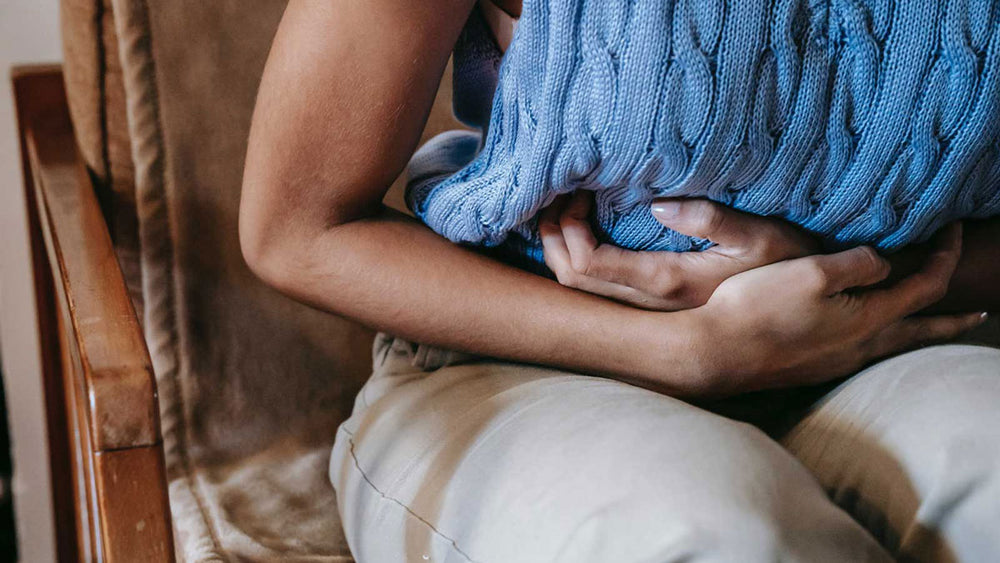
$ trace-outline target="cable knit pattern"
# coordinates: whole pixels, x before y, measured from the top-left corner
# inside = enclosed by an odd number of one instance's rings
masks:
[[[525,0],[520,25],[502,63],[485,144],[470,134],[451,134],[428,145],[417,156],[407,199],[414,212],[432,228],[453,241],[485,246],[502,246],[539,263],[542,259],[535,216],[559,194],[583,189],[596,191],[593,225],[602,239],[632,249],[685,251],[704,248],[708,243],[663,228],[648,211],[653,197],[706,197],[745,211],[789,220],[822,237],[832,249],[866,243],[887,251],[924,239],[952,219],[996,215],[1000,210],[1000,162],[997,139],[1000,111],[1000,24],[995,1],[972,0]]]

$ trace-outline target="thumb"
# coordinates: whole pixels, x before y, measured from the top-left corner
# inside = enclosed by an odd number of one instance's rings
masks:
[[[658,222],[673,230],[686,235],[707,239],[718,244],[728,246],[743,246],[752,240],[756,233],[768,232],[760,228],[767,222],[763,218],[740,212],[718,203],[702,199],[674,199],[655,199],[651,206],[651,212]]]
[[[825,290],[828,296],[839,293],[848,289],[869,286],[880,282],[886,278],[890,272],[890,265],[888,261],[876,253],[874,249],[868,246],[861,246],[837,253],[812,257],[823,272]]]

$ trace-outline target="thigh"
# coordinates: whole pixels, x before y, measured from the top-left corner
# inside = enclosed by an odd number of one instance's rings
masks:
[[[330,465],[350,546],[360,561],[712,561],[845,561],[883,560],[888,557],[866,531],[830,502],[815,480],[793,457],[759,430],[658,394],[614,381],[516,364],[483,361],[447,366],[428,373],[416,366],[410,346],[397,340],[375,356],[381,364],[359,399],[355,413],[340,429]]]
[[[904,560],[983,561],[1000,559],[1000,543],[996,529],[1000,521],[1000,350],[986,346],[946,345],[923,349],[876,364],[835,388],[783,437],[780,441],[809,468],[831,493],[834,500],[864,524],[892,552]]]

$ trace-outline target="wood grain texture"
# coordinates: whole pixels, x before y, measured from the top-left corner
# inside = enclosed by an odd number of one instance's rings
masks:
[[[165,473],[162,452],[156,445],[122,450],[99,452],[95,455],[99,508],[103,520],[116,522],[114,527],[106,526],[102,527],[102,542],[107,562],[148,561],[170,561],[174,557],[168,502],[165,489],[160,496],[150,491],[147,479],[152,478],[165,482]]]
[[[53,265],[56,290],[66,307],[79,350],[95,451],[156,444],[159,439],[155,385],[149,358],[138,322],[126,289],[109,234],[86,171],[78,155],[71,131],[52,123],[40,123],[28,128],[26,135],[29,159],[34,175],[35,193],[49,257]]]
[[[174,553],[155,385],[148,352],[89,176],[76,147],[58,66],[17,68],[12,73],[19,120],[31,236],[42,349],[60,561],[173,561]]]

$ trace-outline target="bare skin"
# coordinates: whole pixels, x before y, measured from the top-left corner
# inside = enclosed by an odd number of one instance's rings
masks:
[[[679,396],[717,396],[770,387],[800,385],[847,374],[875,358],[931,340],[952,337],[980,322],[980,314],[908,318],[943,296],[960,255],[961,235],[955,228],[937,239],[935,250],[917,273],[881,290],[856,290],[882,280],[890,272],[886,261],[864,247],[833,255],[747,260],[746,272],[727,271],[702,306],[672,312],[652,311],[620,303],[512,268],[453,245],[415,220],[381,206],[382,197],[413,152],[453,44],[472,7],[472,0],[325,2],[291,0],[279,29],[262,80],[251,132],[240,211],[240,240],[247,263],[265,282],[300,301],[409,339],[445,347],[618,378]],[[773,227],[753,236],[778,237],[784,229]],[[690,229],[712,228],[713,224],[692,219]]]
[[[517,17],[521,16],[522,0],[494,0],[494,4],[495,4],[512,16]]]
[[[541,213],[540,227],[547,265],[565,285],[644,308],[669,311],[696,307],[704,304],[721,283],[735,274],[776,262],[815,254],[819,247],[818,242],[789,223],[745,214],[705,200],[661,200],[652,204],[652,213],[660,223],[682,233],[711,240],[717,244],[704,252],[684,253],[631,251],[598,242],[587,219],[592,195],[579,191],[571,197],[559,200]],[[921,312],[999,311],[1000,304],[1000,218],[965,222],[962,253],[945,297]],[[911,246],[889,257],[894,271],[889,281],[894,282],[916,271],[926,257],[928,244]]]
[[[665,311],[689,309],[703,305],[722,282],[736,274],[777,262],[817,254],[820,244],[791,224],[739,212],[706,200],[663,200],[652,205],[652,213],[658,221],[676,231],[713,241],[715,245],[701,252],[630,251],[608,244],[599,244],[588,221],[593,198],[591,192],[579,191],[545,209],[538,221],[547,265],[562,284],[644,308]]]

